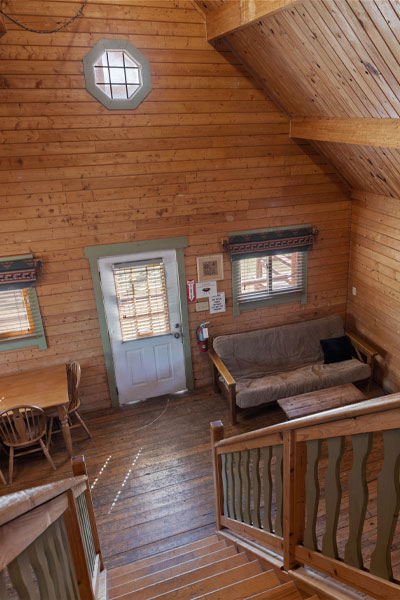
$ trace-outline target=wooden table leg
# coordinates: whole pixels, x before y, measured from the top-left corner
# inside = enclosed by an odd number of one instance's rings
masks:
[[[70,430],[68,422],[67,411],[66,407],[64,405],[60,405],[57,407],[58,413],[58,417],[60,421],[63,435],[68,454],[72,457],[72,442]]]

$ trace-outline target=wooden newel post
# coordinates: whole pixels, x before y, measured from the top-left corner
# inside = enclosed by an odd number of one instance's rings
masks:
[[[301,565],[295,558],[295,547],[302,542],[304,534],[305,508],[305,483],[306,461],[307,457],[305,443],[296,443],[295,435],[295,431],[283,431],[283,529],[284,569],[289,570]]]
[[[91,528],[93,541],[96,554],[99,556],[100,571],[102,571],[104,568],[97,527],[90,488],[89,484],[89,480],[87,480],[87,487],[85,493],[85,495],[88,512]],[[71,462],[73,472],[74,476],[88,475],[84,456],[80,455],[81,456],[72,457]]]
[[[214,490],[215,502],[216,524],[219,531],[221,528],[221,518],[223,507],[224,498],[223,496],[222,473],[222,469],[221,456],[217,454],[215,446],[216,443],[224,438],[224,429],[223,424],[220,420],[210,423],[211,442],[211,446],[213,469]]]

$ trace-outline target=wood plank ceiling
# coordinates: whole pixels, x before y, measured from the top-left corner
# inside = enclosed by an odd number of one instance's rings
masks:
[[[227,44],[261,82],[270,97],[291,117],[333,117],[342,119],[351,135],[352,119],[366,118],[379,119],[397,119],[400,115],[400,3],[395,0],[306,0],[292,3],[282,2],[281,9],[256,20],[248,19],[248,25],[235,27],[223,37],[222,43]],[[316,140],[315,145],[336,167],[353,188],[388,196],[400,197],[400,138],[389,147],[360,145]],[[216,19],[221,6],[234,5],[222,0],[196,0],[196,4],[205,13],[208,25]],[[255,0],[246,0],[249,5],[255,4]],[[318,123],[312,122],[311,127],[317,127]]]

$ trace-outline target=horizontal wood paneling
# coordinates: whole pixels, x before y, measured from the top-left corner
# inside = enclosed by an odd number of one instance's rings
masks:
[[[309,301],[304,307],[294,304],[247,312],[233,319],[230,262],[225,259],[225,280],[218,285],[227,294],[227,313],[210,317],[212,335],[313,318],[331,313],[345,314],[351,205],[346,190],[332,167],[309,146],[288,139],[289,119],[273,105],[229,51],[218,52],[206,44],[202,15],[187,1],[96,0],[86,6],[83,17],[62,32],[48,36],[26,33],[9,24],[8,33],[0,40],[2,76],[0,91],[1,140],[0,151],[0,256],[34,253],[44,264],[38,292],[49,348],[42,353],[35,349],[0,354],[1,372],[23,370],[76,359],[82,362],[82,400],[86,410],[110,405],[90,272],[84,253],[84,246],[188,235],[189,245],[186,251],[187,278],[196,278],[196,256],[221,252],[221,238],[231,231],[311,222],[320,232],[318,243],[309,260]],[[100,38],[126,37],[150,58],[154,89],[138,110],[110,112],[85,92],[82,70],[82,57]],[[50,27],[75,13],[78,1],[9,0],[6,11],[32,27]],[[204,315],[189,306],[195,382],[199,386],[210,382],[209,363],[194,341],[194,330]]]
[[[400,344],[399,339],[400,317],[400,290],[399,286],[400,256],[400,198],[391,198],[353,190],[352,199],[351,255],[349,274],[349,288],[347,320],[349,325],[355,328],[367,339],[379,347],[381,353],[377,373],[380,381],[389,391],[398,391],[400,383]],[[352,290],[353,285],[357,290],[357,295],[353,297]]]

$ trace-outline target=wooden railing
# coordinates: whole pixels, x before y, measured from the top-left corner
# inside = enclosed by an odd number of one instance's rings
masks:
[[[104,568],[100,548],[87,474],[83,457],[72,458],[74,477],[60,481],[0,497],[0,600],[18,599],[29,600],[96,600],[101,594],[99,583]]]
[[[223,424],[219,421],[211,424],[211,434],[218,529],[228,528],[233,533],[253,541],[279,556],[282,568],[288,571],[307,565],[369,595],[384,599],[400,598],[400,584],[393,578],[392,559],[392,544],[397,525],[400,503],[400,393],[298,419],[223,440]],[[374,438],[376,443],[374,453],[383,448],[383,456],[379,465],[379,473],[368,475],[367,463]],[[362,540],[369,500],[375,502],[377,518],[368,518],[368,545]],[[340,515],[344,515],[347,543],[338,550],[338,524]],[[346,446],[346,461],[352,463],[348,479],[341,466]],[[369,495],[369,485],[376,477],[376,491]],[[367,556],[367,549],[372,546],[374,550]],[[321,494],[321,482],[324,489],[324,498]],[[341,490],[346,486],[345,495]]]

